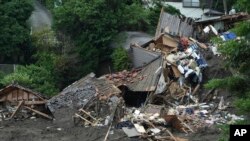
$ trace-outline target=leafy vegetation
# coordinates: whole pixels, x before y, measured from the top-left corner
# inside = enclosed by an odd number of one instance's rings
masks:
[[[58,42],[55,39],[53,32],[48,29],[45,29],[40,32],[36,32],[33,34],[31,39],[33,47],[36,52],[32,57],[34,63],[30,65],[20,66],[18,66],[15,72],[11,74],[4,76],[0,83],[5,86],[10,84],[11,83],[17,83],[28,87],[49,96],[55,95],[58,91],[58,88],[56,87],[56,83],[54,75],[54,69],[55,63],[57,59],[57,55],[55,54],[57,50],[57,46]]]
[[[116,70],[128,69],[130,65],[127,53],[122,48],[112,49],[109,46],[111,40],[120,32],[128,30],[146,30],[155,29],[162,6],[160,2],[155,1],[156,6],[148,9],[143,6],[140,0],[71,0],[66,1],[54,0],[41,0],[40,2],[52,11],[54,19],[53,29],[46,28],[30,35],[30,30],[27,21],[33,10],[33,0],[18,1],[14,0],[2,0],[0,7],[0,22],[1,26],[0,33],[1,33],[0,50],[1,55],[0,62],[5,63],[12,63],[23,64],[23,66],[19,66],[15,72],[8,75],[2,74],[1,84],[4,85],[14,82],[21,84],[45,94],[50,95],[56,94],[58,91],[83,76],[91,72],[95,72],[101,62],[109,59],[113,59],[114,66]],[[168,6],[164,9],[171,13],[181,14],[175,8]]]
[[[55,84],[53,81],[53,75],[48,71],[45,68],[34,65],[31,65],[27,66],[19,66],[15,72],[11,74],[7,75],[1,80],[1,84],[5,85],[5,86],[12,83],[17,83],[21,85],[26,86],[37,91],[47,95],[47,96],[51,96],[58,92],[58,89],[55,88]]]
[[[71,37],[74,42],[74,44],[77,48],[82,65],[81,66],[82,74],[85,75],[97,69],[99,62],[103,61],[108,58],[112,50],[108,47],[110,42],[115,35],[120,31],[128,29],[134,30],[135,29],[140,29],[144,28],[144,24],[147,24],[148,21],[146,20],[147,12],[138,1],[134,1],[98,0],[89,1],[85,0],[71,0],[63,2],[63,5],[58,7],[54,9],[55,24],[54,26],[56,30],[62,33]]]
[[[238,11],[247,12],[249,13],[250,11],[249,6],[250,8],[250,4],[248,0],[237,0],[237,4],[236,2],[235,7],[236,7]]]
[[[250,22],[242,22],[237,24],[234,29],[232,29],[237,35],[242,36],[243,36],[243,38],[239,40],[232,40],[225,42],[218,40],[217,39],[217,43],[220,45],[219,48],[221,52],[225,57],[226,55],[226,67],[227,67],[233,71],[234,75],[223,79],[217,79],[211,80],[207,85],[206,83],[206,87],[211,88],[226,88],[237,95],[239,99],[235,101],[236,107],[240,110],[244,112],[249,112],[250,104],[250,103],[243,101],[249,101],[250,87],[250,77],[249,79],[250,73],[250,69],[249,71],[250,63],[250,53],[249,42],[249,38],[247,38],[250,30],[249,25],[250,27]]]
[[[221,52],[226,58],[226,64],[225,66],[233,72],[233,75],[222,79],[214,79],[208,82],[205,86],[208,88],[225,88],[231,91],[236,97],[234,101],[233,100],[234,105],[238,110],[240,112],[243,114],[248,114],[250,111],[250,72],[249,68],[250,66],[250,60],[249,39],[249,35],[250,27],[249,29],[250,24],[247,20],[246,22],[242,22],[237,24],[234,29],[232,29],[237,35],[242,36],[240,40],[234,40],[223,42],[219,39],[213,40],[216,41],[218,45],[219,43],[219,49]],[[228,128],[225,128],[224,132],[222,132],[222,138],[219,140],[223,141],[228,139]],[[245,121],[245,122],[249,124],[249,121]]]
[[[112,56],[112,60],[113,62],[114,68],[116,71],[127,70],[128,70],[131,65],[130,66],[130,62],[129,57],[127,52],[124,48],[120,47],[118,48],[116,48],[111,56]]]
[[[205,86],[208,88],[225,88],[231,91],[235,96],[233,104],[239,113],[247,115],[250,111],[250,77],[249,79],[250,73],[250,51],[249,44],[250,22],[246,21],[245,22],[241,22],[235,25],[235,27],[230,30],[237,34],[241,38],[236,40],[232,40],[224,42],[218,38],[213,40],[213,42],[217,43],[222,54],[226,57],[225,62],[226,62],[225,67],[232,71],[233,75],[222,79],[215,79],[208,82]],[[229,126],[227,125],[222,126],[224,127],[220,127],[222,130],[220,141],[224,141],[228,140],[229,136]],[[237,8],[242,10],[250,8],[248,1],[242,0],[237,0],[236,2]],[[241,123],[236,124],[250,124],[248,117]]]
[[[0,62],[3,63],[24,63],[29,62],[29,59],[32,54],[32,49],[30,45],[30,34],[29,36],[30,31],[29,28],[26,23],[27,20],[30,16],[33,10],[32,1],[30,0],[24,0],[20,1],[14,0],[1,0],[0,3],[0,26],[1,24],[0,33]]]

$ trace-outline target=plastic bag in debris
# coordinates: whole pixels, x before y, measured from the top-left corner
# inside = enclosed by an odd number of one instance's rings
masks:
[[[209,33],[210,29],[209,26],[207,26],[203,29],[204,33]]]

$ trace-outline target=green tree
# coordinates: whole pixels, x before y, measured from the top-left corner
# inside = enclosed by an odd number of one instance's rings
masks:
[[[32,53],[32,49],[30,45],[30,37],[29,33],[30,33],[29,27],[28,27],[26,22],[27,20],[30,16],[33,10],[32,1],[30,0],[22,0],[24,1],[16,0],[1,0],[0,3],[0,26],[1,24],[0,33],[0,62],[3,63],[24,63],[28,61]]]
[[[16,72],[13,73],[5,76],[4,77],[0,82],[2,84],[6,86],[12,83],[17,83],[19,84],[35,90],[42,93],[47,95],[48,96],[52,96],[56,94],[57,94],[58,90],[55,86],[55,83],[52,76],[54,75],[49,72],[45,68],[34,65],[29,65],[27,66],[19,66],[16,71]]]
[[[236,7],[238,11],[247,12],[249,13],[250,11],[249,7],[250,9],[250,4],[248,0],[237,0],[237,4],[236,2],[235,7]]]
[[[132,30],[141,29],[145,27],[148,23],[147,18],[147,10],[143,8],[139,1],[125,0],[94,0],[90,1],[86,0],[68,0],[70,1],[65,1],[62,5],[54,9],[54,15],[55,19],[54,26],[56,30],[61,32],[66,35],[70,36],[78,50],[82,65],[80,66],[82,70],[82,74],[84,75],[92,71],[95,71],[98,67],[99,62],[109,58],[111,50],[108,46],[113,37],[119,32],[128,29]]]
[[[127,52],[124,48],[120,47],[116,48],[115,48],[113,53],[112,56],[112,60],[114,68],[116,71],[127,70],[128,70],[130,66],[130,62],[129,57]]]

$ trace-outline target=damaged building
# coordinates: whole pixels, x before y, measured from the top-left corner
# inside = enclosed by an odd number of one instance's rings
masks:
[[[11,84],[0,90],[0,97],[1,113],[1,117],[4,119],[10,119],[15,117],[16,115],[20,118],[27,118],[31,116],[32,115],[27,112],[35,113],[40,116],[50,119],[52,119],[52,117],[46,113],[49,113],[45,106],[46,102],[47,104],[47,99],[41,94],[30,89],[17,84]],[[21,113],[19,117],[18,113]]]
[[[94,73],[90,73],[90,74],[75,82],[67,87],[61,92],[57,95],[53,97],[48,101],[47,105],[56,118],[64,118],[65,122],[72,122],[72,117],[84,119],[87,123],[87,124],[91,123],[88,118],[91,117],[99,117],[98,122],[96,118],[95,121],[99,123],[104,122],[105,118],[111,114],[117,107],[122,108],[123,102],[120,96],[121,91],[116,87],[112,84],[108,83],[105,78],[96,78]],[[118,117],[122,115],[122,110],[117,116]],[[86,114],[80,115],[81,111]],[[82,116],[87,115],[87,118]],[[63,113],[69,113],[66,115]]]

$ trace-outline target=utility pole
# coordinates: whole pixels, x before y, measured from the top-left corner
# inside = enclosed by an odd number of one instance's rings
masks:
[[[225,15],[227,15],[227,4],[226,0],[223,0],[223,3]]]

